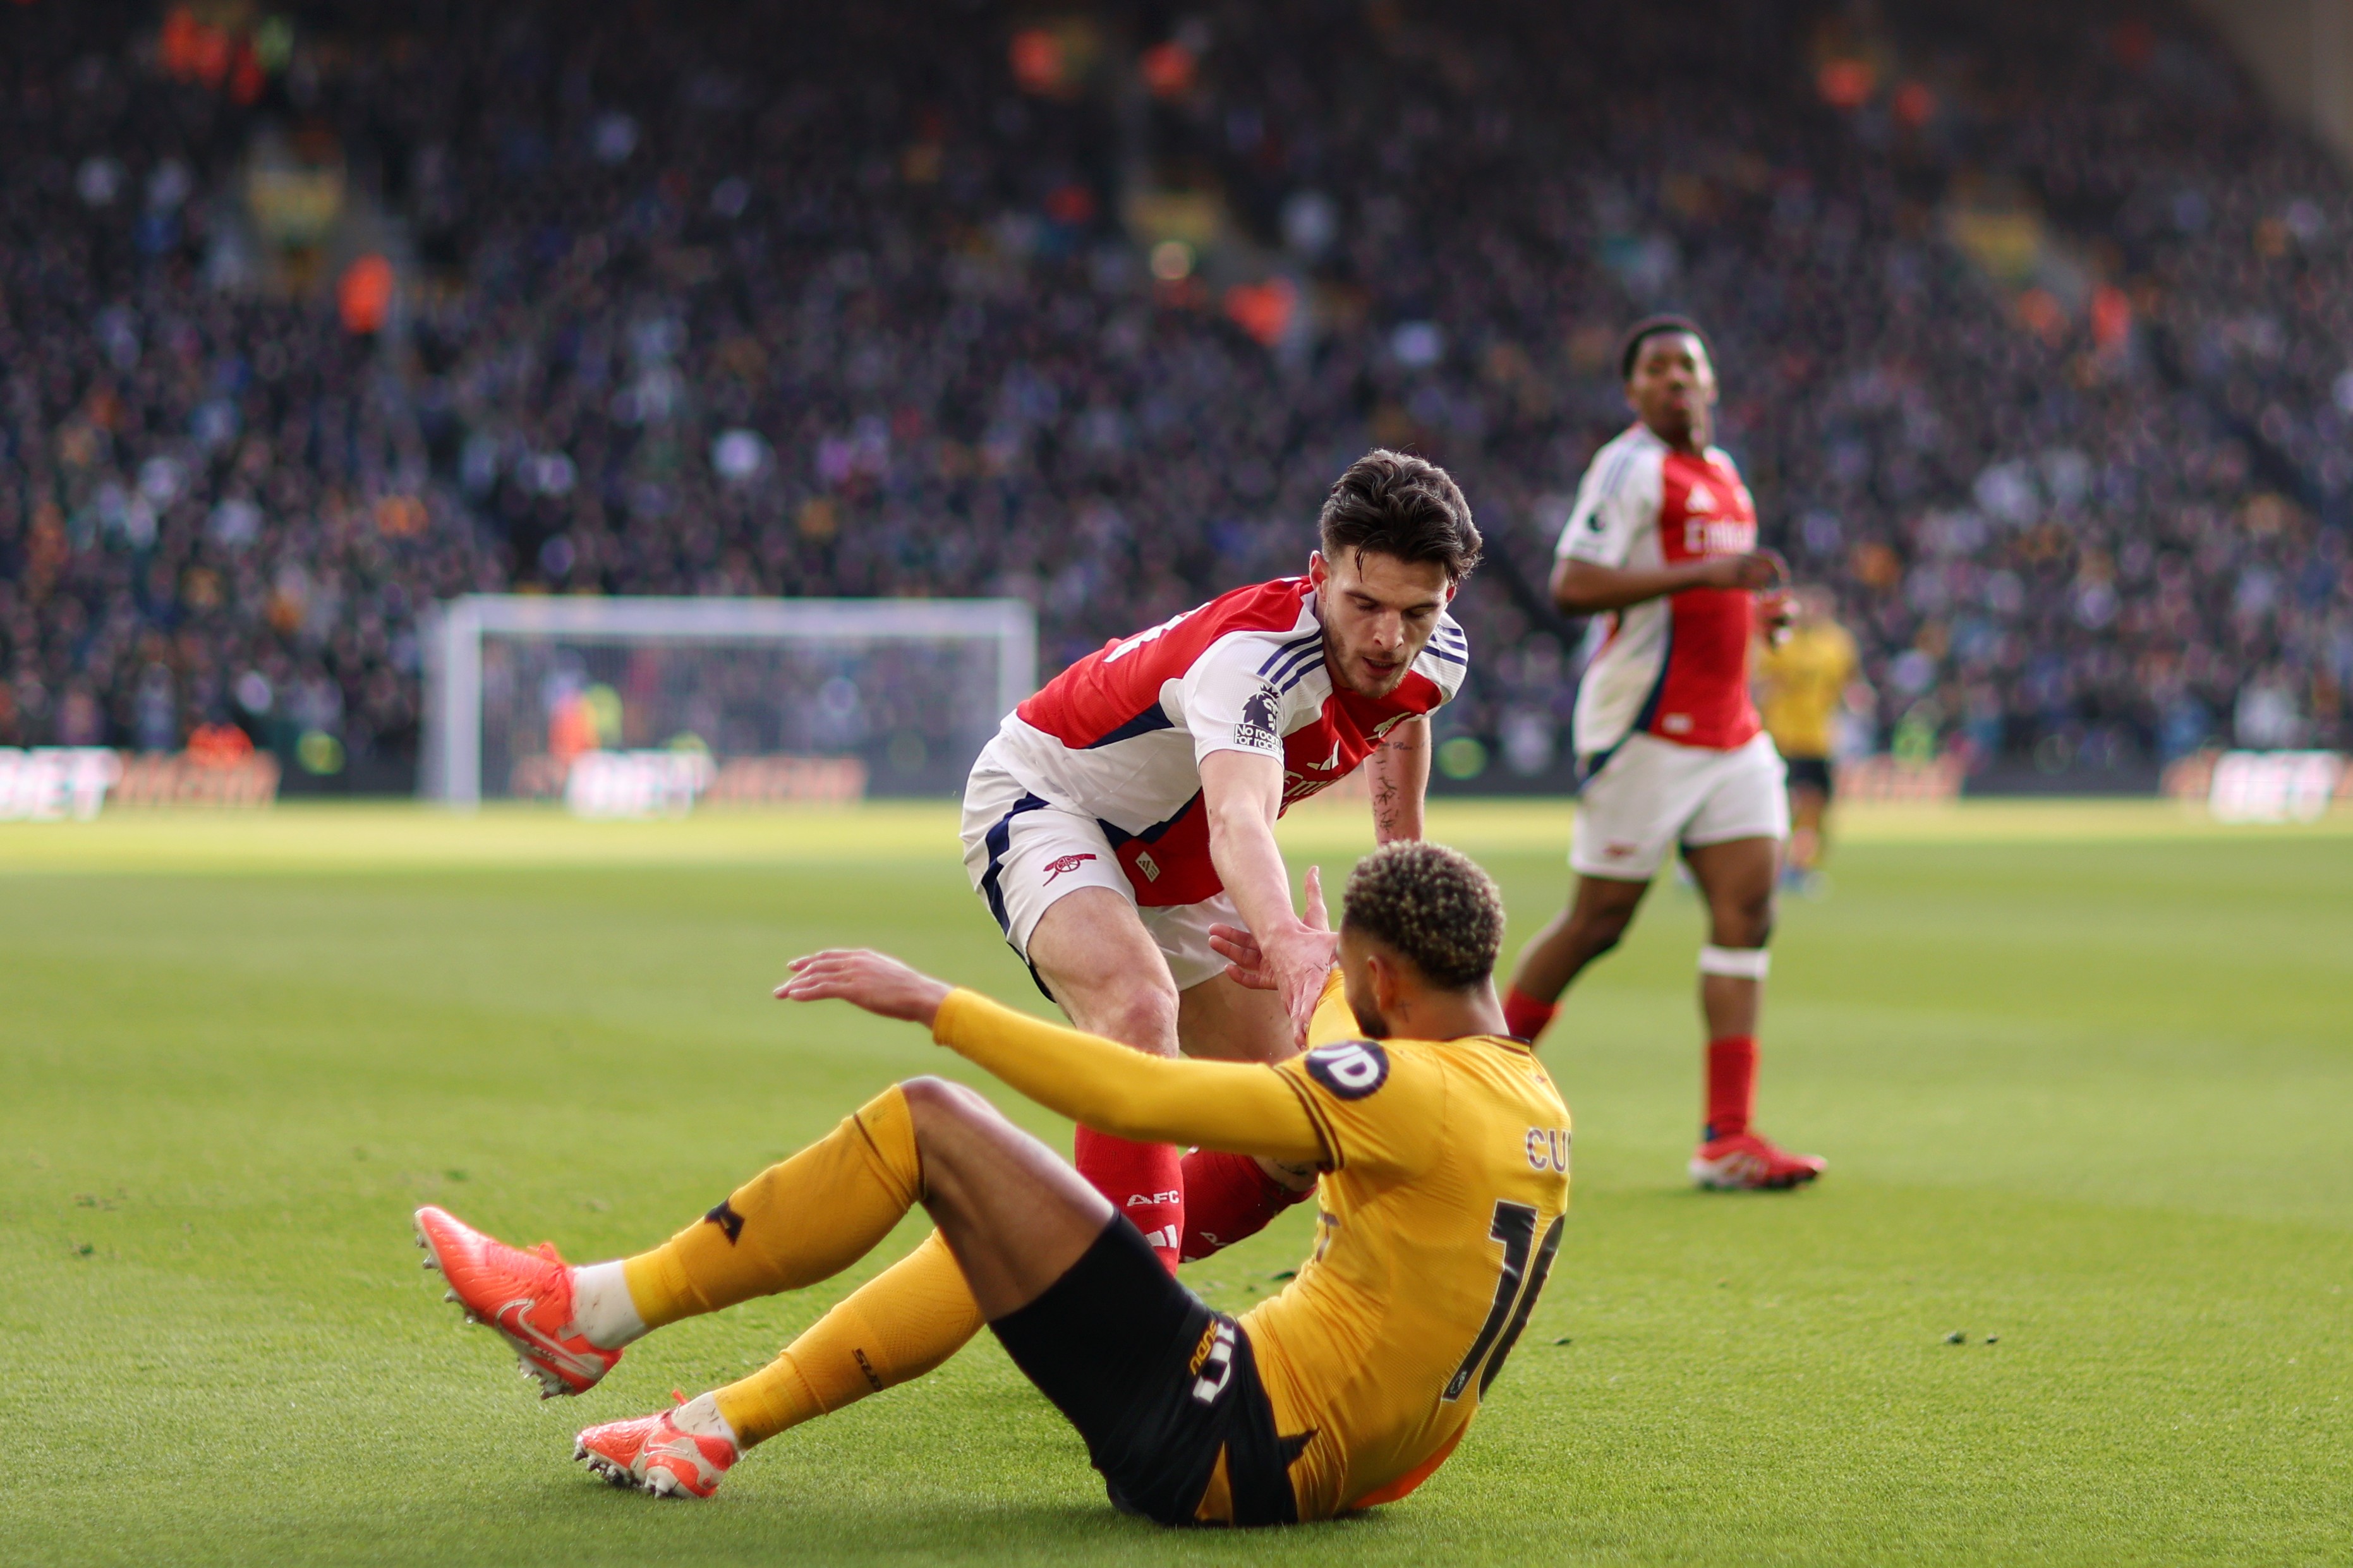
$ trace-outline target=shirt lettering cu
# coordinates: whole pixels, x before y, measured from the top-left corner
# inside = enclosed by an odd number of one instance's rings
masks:
[[[1297,1093],[1325,1145],[1331,1170],[1391,1179],[1407,1177],[1435,1165],[1445,1110],[1446,1086],[1444,1070],[1426,1052],[1409,1049],[1391,1051],[1378,1041],[1335,1040],[1273,1067]]]

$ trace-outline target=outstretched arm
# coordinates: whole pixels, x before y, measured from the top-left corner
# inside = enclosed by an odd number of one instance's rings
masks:
[[[1271,965],[1278,991],[1293,1021],[1294,1044],[1302,1041],[1324,975],[1334,959],[1334,940],[1328,931],[1314,930],[1293,910],[1289,880],[1273,831],[1284,788],[1282,759],[1250,752],[1225,750],[1212,752],[1199,762],[1212,861],[1249,930],[1256,936]]]
[[[1039,1104],[1103,1132],[1143,1142],[1172,1142],[1291,1162],[1327,1163],[1324,1142],[1295,1092],[1271,1069],[1261,1065],[1156,1058],[1014,1011],[969,991],[955,990],[884,955],[865,951],[831,950],[792,962],[794,975],[775,994],[791,1000],[844,999],[881,1016],[926,1024],[937,1042],[950,1047]]]

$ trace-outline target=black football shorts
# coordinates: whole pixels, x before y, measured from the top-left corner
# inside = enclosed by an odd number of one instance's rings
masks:
[[[1787,773],[1787,784],[1793,788],[1810,787],[1827,797],[1833,794],[1833,769],[1826,757],[1788,755],[1784,758]]]
[[[1225,1453],[1235,1525],[1295,1523],[1296,1504],[1272,1411],[1259,1378],[1250,1340],[1232,1318],[1212,1310],[1171,1276],[1132,1223],[1116,1215],[1086,1253],[1037,1300],[990,1324],[1013,1361],[1081,1433],[1114,1507],[1170,1525],[1193,1523],[1220,1452]]]

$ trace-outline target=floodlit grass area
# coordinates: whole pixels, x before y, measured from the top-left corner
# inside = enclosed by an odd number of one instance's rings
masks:
[[[740,1466],[712,1503],[664,1505],[598,1487],[567,1459],[572,1430],[739,1375],[865,1276],[664,1331],[585,1399],[539,1404],[486,1330],[462,1331],[409,1243],[408,1211],[431,1200],[520,1242],[549,1237],[581,1260],[642,1247],[899,1076],[940,1071],[982,1085],[1050,1140],[1068,1133],[903,1026],[766,999],[787,955],[823,942],[869,942],[1024,1005],[1041,1005],[965,885],[944,805],[585,826],[549,812],[331,806],[0,826],[0,1401],[14,1449],[0,1505],[0,1563],[727,1563],[992,1562],[1880,1563],[2353,1561],[2353,820],[2299,829],[2218,829],[2166,805],[2042,805],[1852,814],[1829,897],[1784,908],[1764,1035],[1764,1128],[1831,1161],[1817,1190],[1758,1197],[1694,1194],[1682,1178],[1697,1110],[1696,902],[1662,884],[1626,945],[1587,977],[1545,1049],[1578,1121],[1577,1184],[1567,1238],[1544,1301],[1462,1450],[1412,1500],[1362,1519],[1271,1534],[1166,1533],[1112,1513],[1075,1438],[986,1337],[937,1375],[781,1437]],[[1432,833],[1478,854],[1503,882],[1521,940],[1565,895],[1565,807],[1442,805]],[[1306,1246],[1297,1211],[1267,1235],[1187,1271],[1212,1302],[1246,1307]],[[1287,827],[1294,861],[1340,870],[1365,838],[1358,816],[1327,808]]]

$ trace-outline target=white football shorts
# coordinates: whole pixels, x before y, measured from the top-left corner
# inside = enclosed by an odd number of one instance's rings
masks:
[[[1643,733],[1630,735],[1584,785],[1572,831],[1569,865],[1580,875],[1639,881],[1651,880],[1674,844],[1695,847],[1748,837],[1787,838],[1790,827],[1783,762],[1768,736],[1763,732],[1728,752],[1681,745]]]
[[[1162,953],[1176,990],[1184,991],[1222,973],[1227,963],[1208,946],[1211,924],[1244,925],[1229,896],[1222,892],[1209,900],[1181,906],[1141,907],[1103,830],[1091,816],[1043,800],[992,763],[985,752],[968,780],[963,805],[961,833],[968,875],[1014,951],[1029,964],[1029,944],[1038,923],[1052,902],[1081,888],[1100,886],[1126,900]]]

